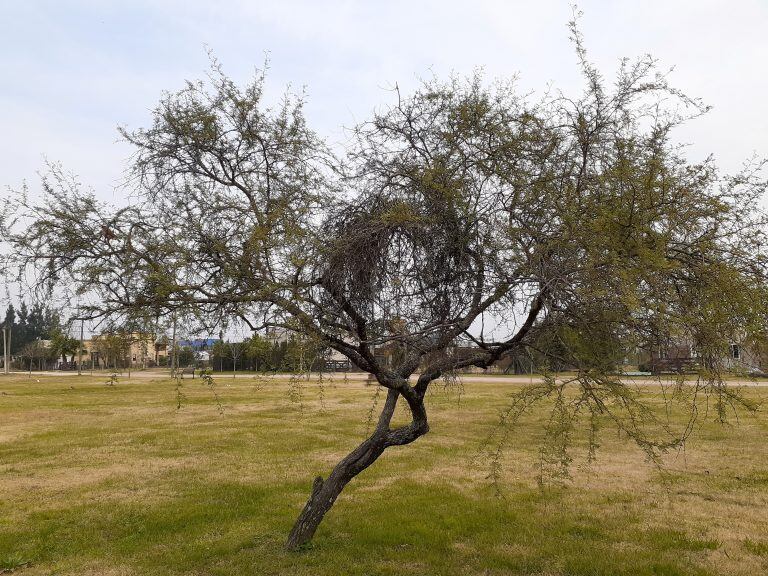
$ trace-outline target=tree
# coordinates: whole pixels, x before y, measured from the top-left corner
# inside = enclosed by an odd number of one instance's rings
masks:
[[[24,359],[28,359],[28,369],[31,373],[36,363],[38,370],[44,370],[48,361],[57,357],[52,351],[51,348],[47,346],[40,340],[35,340],[27,343],[19,350],[19,355]]]
[[[219,339],[213,345],[212,349],[211,364],[213,369],[216,370],[223,371],[225,367],[225,361],[228,357],[228,353],[227,344],[223,340]],[[228,361],[226,365],[228,366]]]
[[[130,333],[110,327],[102,331],[99,335],[92,338],[95,353],[104,362],[104,368],[109,368],[111,364],[113,369],[122,371],[123,368],[130,366],[130,360],[129,356],[132,339]]]
[[[16,313],[13,304],[9,304],[6,310],[5,316],[2,322],[2,326],[9,328],[13,328],[16,324]]]
[[[238,360],[241,358],[248,347],[248,342],[243,341],[239,342],[231,341],[233,342],[227,342],[226,346],[228,355],[232,359],[233,367],[233,378],[235,378],[236,373],[238,364]]]
[[[195,354],[192,348],[188,346],[184,346],[177,350],[178,366],[181,367],[185,367],[193,365],[195,361]]]
[[[324,349],[314,340],[300,335],[293,337],[286,343],[280,365],[283,369],[293,373],[302,373],[317,370],[322,370],[324,367]]]
[[[250,368],[254,370],[266,370],[273,369],[270,364],[271,352],[271,346],[267,340],[255,333],[247,343],[247,352],[250,363]]]
[[[285,360],[288,355],[288,342],[282,341],[273,343],[270,355],[270,368],[275,371],[285,370],[286,366]]]
[[[57,328],[51,336],[51,344],[50,346],[52,354],[56,357],[60,357],[63,363],[68,364],[67,356],[74,356],[78,351],[80,344],[79,340],[69,336],[61,328]]]
[[[25,302],[22,300],[18,313],[18,328],[14,329],[15,335],[15,340],[13,344],[12,353],[21,349],[29,341],[28,336],[27,319],[28,321],[28,310]]]
[[[517,407],[554,397],[554,426],[548,436],[561,463],[569,433],[580,416],[604,414],[653,458],[684,441],[687,432],[649,426],[653,413],[615,372],[616,362],[626,350],[651,350],[666,338],[684,339],[694,347],[702,365],[696,383],[668,400],[712,396],[719,407],[746,405],[720,376],[721,358],[734,334],[755,333],[766,322],[765,218],[755,206],[765,187],[761,163],[755,161],[734,177],[720,175],[712,159],[690,164],[670,138],[675,127],[707,109],[670,86],[651,58],[622,63],[613,86],[589,63],[575,23],[572,28],[586,91],[576,98],[547,94],[540,101],[517,95],[512,84],[485,85],[480,77],[429,82],[356,127],[343,157],[335,157],[305,123],[302,98],[288,94],[276,109],[264,105],[262,74],[241,90],[214,65],[209,82],[194,82],[160,100],[150,128],[121,134],[137,150],[131,167],[137,202],[116,210],[99,202],[56,166],[44,180],[45,201],[19,204],[26,226],[10,238],[19,269],[35,266],[42,283],[72,286],[99,296],[86,310],[90,317],[118,317],[148,310],[167,316],[180,309],[207,318],[238,317],[252,329],[279,328],[344,355],[387,391],[374,432],[339,462],[325,479],[318,477],[287,541],[292,549],[307,543],[345,486],[389,448],[410,444],[429,431],[426,393],[433,381],[467,367],[487,368],[515,354],[571,367],[577,375],[567,381],[549,377],[519,393]],[[390,425],[398,402],[404,402],[412,416],[408,425]],[[471,341],[470,353],[456,354],[458,341]]]

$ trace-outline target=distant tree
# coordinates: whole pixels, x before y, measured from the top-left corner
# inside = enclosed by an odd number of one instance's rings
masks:
[[[16,318],[14,306],[9,303],[5,315],[0,323],[0,331],[2,332],[3,344],[3,354],[8,353],[9,357],[12,356],[15,342],[13,337],[17,337],[17,329],[15,320]],[[5,364],[6,360],[5,356],[3,356],[3,365]]]
[[[288,343],[286,340],[281,342],[276,342],[273,344],[270,356],[270,369],[276,371],[285,370],[285,359],[288,354]]]
[[[55,354],[50,347],[46,345],[40,340],[35,340],[24,345],[18,353],[24,362],[25,366],[30,372],[36,368],[39,370],[45,370],[47,366],[47,362],[56,358]]]
[[[215,342],[212,348],[211,357],[211,361],[212,369],[222,371],[230,368],[230,361],[226,343],[220,339]]]
[[[427,392],[433,381],[467,367],[486,368],[528,350],[531,358],[571,366],[576,374],[566,382],[549,377],[519,393],[516,415],[536,401],[552,397],[555,410],[547,435],[553,465],[568,465],[567,441],[578,423],[590,427],[601,414],[652,457],[681,443],[692,427],[677,431],[653,420],[653,413],[634,389],[614,375],[615,358],[625,349],[651,349],[664,337],[689,341],[702,361],[698,382],[667,398],[695,411],[695,402],[707,397],[724,417],[726,406],[746,405],[720,375],[721,359],[734,337],[755,331],[766,322],[765,218],[755,203],[766,187],[761,163],[751,163],[736,177],[721,176],[711,160],[690,164],[671,140],[672,129],[707,108],[671,87],[650,58],[622,62],[616,81],[608,84],[587,59],[576,25],[572,28],[585,82],[585,92],[573,98],[550,92],[538,101],[517,94],[512,83],[486,88],[480,78],[427,83],[357,127],[343,157],[336,158],[305,123],[302,99],[288,95],[276,110],[264,106],[262,75],[241,90],[215,67],[208,83],[189,83],[181,92],[163,96],[149,129],[121,133],[137,150],[133,167],[136,202],[119,210],[104,205],[55,167],[44,181],[44,202],[20,204],[27,225],[11,238],[13,258],[23,271],[34,265],[42,283],[68,286],[100,296],[86,311],[93,317],[118,316],[149,309],[168,316],[181,309],[212,318],[239,317],[254,330],[273,328],[289,331],[343,354],[387,391],[373,433],[336,465],[325,480],[319,476],[287,542],[290,549],[306,544],[345,486],[389,448],[409,444],[428,432]],[[406,425],[391,424],[397,403],[404,402],[412,417]],[[474,343],[469,354],[454,354],[459,339]]]
[[[12,327],[17,326],[16,319],[16,313],[13,304],[9,304],[6,310],[6,312],[2,322],[2,327]]]
[[[61,358],[62,362],[66,364],[68,361],[67,356],[73,356],[77,353],[80,344],[79,340],[69,336],[61,328],[57,328],[51,336],[51,342],[50,346],[52,353],[56,357]]]
[[[321,369],[323,363],[323,348],[314,340],[301,335],[298,335],[287,341],[281,364],[281,369],[291,372],[298,372],[298,373]]]
[[[268,370],[272,369],[270,364],[271,348],[269,341],[255,333],[247,343],[247,348],[246,352],[248,361],[251,369],[256,370]]]
[[[193,365],[195,361],[195,356],[194,352],[191,347],[187,346],[183,346],[178,351],[178,367],[184,367]]]
[[[21,301],[18,312],[12,304],[7,307],[4,319],[0,324],[11,329],[12,334],[11,345],[11,354],[16,354],[29,343],[39,340],[50,340],[60,327],[59,316],[55,311],[41,303],[35,303],[30,310],[25,302]]]
[[[131,343],[130,336],[123,332],[114,328],[110,328],[103,331],[96,337],[92,339],[95,352],[103,362],[105,368],[110,368],[121,371],[129,365],[130,360],[129,355]]]
[[[233,342],[227,342],[227,351],[229,356],[232,360],[233,370],[233,379],[237,371],[238,363],[246,352],[249,345],[248,341],[242,342],[231,341]]]
[[[14,331],[14,335],[12,353],[21,350],[25,344],[29,342],[28,335],[27,321],[28,319],[28,310],[25,302],[22,300],[18,313],[18,326]]]

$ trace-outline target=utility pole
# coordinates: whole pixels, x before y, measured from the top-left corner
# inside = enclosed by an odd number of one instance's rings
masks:
[[[8,367],[9,360],[8,347],[9,349],[8,342],[7,329],[4,325],[3,330],[3,344],[4,348],[3,352],[4,364],[4,373],[7,374],[9,373],[9,365]]]
[[[177,361],[176,354],[176,315],[175,311],[173,315],[172,334],[172,339],[171,362],[171,374],[174,374],[175,370],[175,366]]]
[[[223,372],[223,355],[224,345],[223,334],[223,330],[220,330],[219,335],[219,340],[221,345],[220,362],[220,372]]]

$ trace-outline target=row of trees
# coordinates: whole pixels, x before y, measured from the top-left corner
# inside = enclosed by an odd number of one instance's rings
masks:
[[[12,304],[8,305],[0,327],[8,329],[10,344],[9,354],[15,359],[15,366],[26,370],[54,368],[60,363],[71,365],[76,361],[80,344],[78,339],[71,336],[61,319],[61,314],[53,308],[38,302],[29,306],[22,300],[18,309]],[[130,366],[130,357],[131,347],[137,340],[135,333],[110,328],[94,339],[92,350],[94,361],[102,366],[120,369]]]
[[[66,364],[71,363],[78,353],[79,341],[68,334],[57,311],[40,303],[35,303],[30,307],[22,300],[18,309],[12,304],[8,305],[0,328],[8,328],[11,335],[10,355],[15,357],[17,366],[24,369],[40,369],[51,368],[60,361]],[[239,341],[217,341],[209,352],[211,368],[216,371],[248,370],[257,371],[285,371],[316,370],[324,367],[328,349],[312,345],[298,338],[292,338],[277,342],[258,335],[254,335],[250,338]],[[129,332],[114,329],[105,331],[92,341],[92,359],[101,366],[121,369],[131,365],[131,346],[137,342],[149,346],[145,339]],[[176,351],[179,366],[195,364],[195,351],[188,347],[178,347]],[[142,350],[142,356],[149,358],[151,350]]]
[[[7,337],[10,341],[10,355],[17,358],[17,364],[25,369],[37,368],[42,369],[50,367],[58,361],[67,362],[78,350],[79,342],[68,334],[62,324],[59,313],[51,307],[38,302],[29,307],[23,300],[17,310],[12,303],[8,305],[0,327],[7,330]]]
[[[288,339],[281,342],[276,342],[254,334],[251,338],[236,342],[216,341],[209,352],[211,368],[215,371],[249,370],[258,371],[292,372],[310,370],[318,370],[326,367],[328,349],[313,345],[297,338]],[[188,347],[178,351],[179,365],[183,366],[194,363],[194,351]]]
[[[37,340],[51,340],[57,332],[61,331],[61,325],[58,313],[51,308],[40,303],[33,303],[30,308],[25,301],[21,301],[18,311],[13,304],[9,304],[7,308],[1,324],[2,328],[9,329],[12,335],[11,342],[11,354],[19,353],[28,344]]]

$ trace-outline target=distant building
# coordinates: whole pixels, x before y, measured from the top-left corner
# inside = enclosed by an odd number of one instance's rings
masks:
[[[291,331],[284,328],[277,328],[273,327],[266,330],[265,339],[270,342],[274,344],[280,344],[284,342],[288,342],[294,338],[295,334]]]
[[[91,365],[97,368],[128,368],[150,367],[158,365],[163,365],[167,362],[168,352],[167,338],[163,337],[157,338],[154,333],[104,333],[94,335],[89,339],[83,341],[83,350],[80,358],[84,365]]]
[[[214,338],[203,338],[199,339],[194,339],[178,340],[178,348],[187,348],[196,352],[212,350],[215,344],[221,340]]]
[[[657,374],[662,373],[691,373],[703,368],[704,362],[693,343],[685,339],[671,339],[665,343],[659,345],[654,349],[644,352],[639,351],[632,355],[638,368]],[[721,368],[727,371],[751,374],[763,374],[768,373],[768,349],[755,343],[732,342],[723,356],[719,359],[718,363]]]

